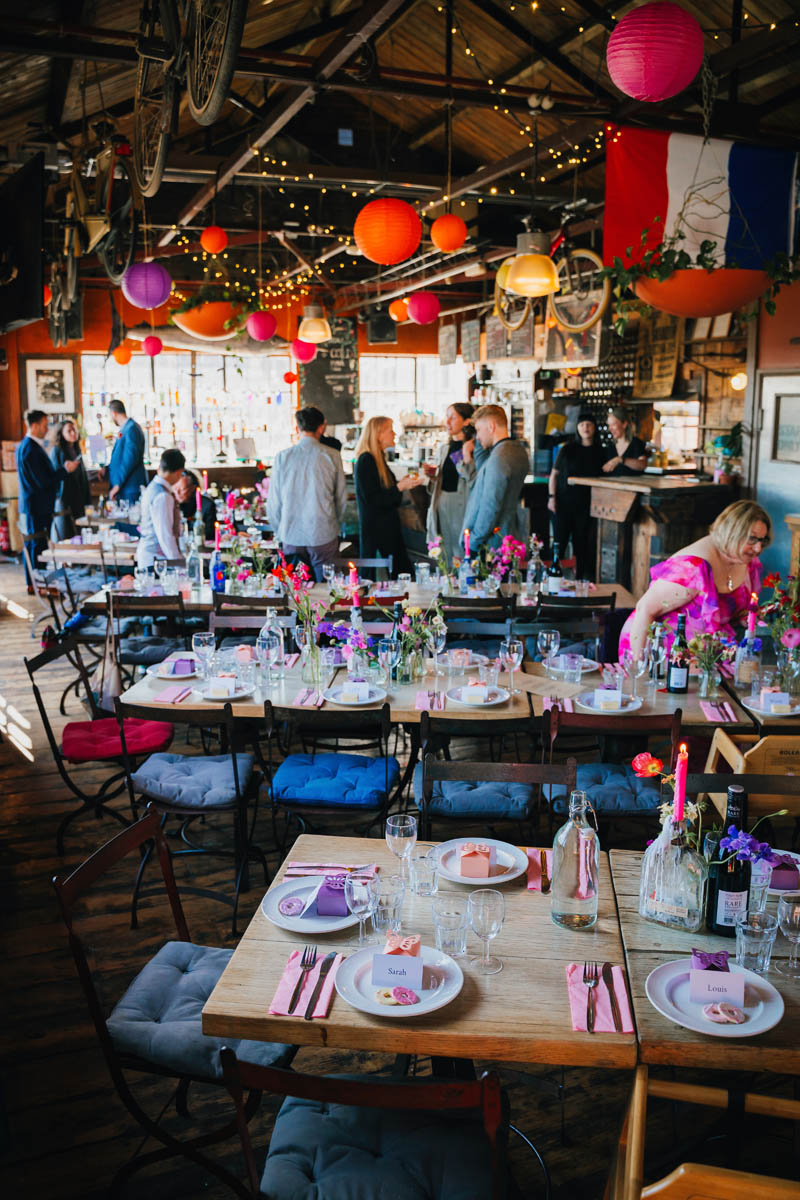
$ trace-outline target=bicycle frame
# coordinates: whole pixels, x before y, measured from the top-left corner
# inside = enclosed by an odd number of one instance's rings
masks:
[[[74,158],[66,204],[67,227],[65,232],[64,253],[69,255],[71,226],[81,225],[86,235],[80,246],[80,254],[90,254],[111,230],[110,214],[113,206],[115,169],[118,159],[128,158],[129,151],[121,153],[118,145],[112,141],[103,146],[96,156],[93,195],[91,187],[87,189],[82,171],[85,160],[83,156]],[[135,181],[131,175],[130,182],[133,191],[132,202],[137,209],[142,209],[142,199]]]

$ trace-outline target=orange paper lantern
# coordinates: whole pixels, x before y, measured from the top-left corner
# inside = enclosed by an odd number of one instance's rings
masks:
[[[216,254],[222,252],[226,247],[228,243],[228,237],[225,231],[220,227],[216,225],[212,225],[204,229],[200,237],[200,241],[201,245],[206,252],[210,254]]]
[[[288,384],[293,384],[298,380],[298,376],[295,372],[291,371],[287,371],[283,376],[284,381]]]
[[[354,237],[359,250],[370,261],[383,265],[396,264],[410,257],[419,245],[422,233],[421,221],[415,210],[405,201],[395,198],[380,198],[365,205],[358,214],[354,227]]]
[[[52,297],[52,292],[50,286],[47,284],[45,284],[43,290],[43,301],[45,307],[50,304]]]
[[[455,214],[449,213],[441,216],[434,221],[431,230],[431,239],[435,247],[441,251],[447,253],[453,252],[461,248],[467,238],[467,227],[464,221]]]
[[[123,365],[127,365],[130,361],[132,357],[132,349],[128,346],[122,344],[113,349],[113,357],[118,364]]]
[[[390,317],[398,323],[404,322],[409,319],[408,312],[408,303],[406,298],[397,298],[389,304],[388,312]]]

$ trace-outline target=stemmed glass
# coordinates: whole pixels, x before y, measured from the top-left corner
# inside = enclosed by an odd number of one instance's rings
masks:
[[[411,814],[400,814],[387,817],[385,837],[388,847],[400,860],[399,875],[405,881],[410,881],[409,861],[417,839],[417,819]]]
[[[368,919],[374,912],[377,906],[379,890],[377,879],[357,879],[347,875],[345,882],[345,897],[349,910],[359,918],[359,947],[364,947],[371,940],[366,933],[365,925]]]
[[[400,656],[400,641],[392,639],[381,639],[378,643],[378,656],[380,665],[384,672],[387,691],[390,690],[392,672],[399,662]]]
[[[167,570],[167,561],[164,557],[154,557],[153,566],[153,570],[156,582],[160,584]]]
[[[204,679],[208,678],[210,665],[214,654],[215,646],[215,637],[213,633],[207,632],[199,632],[192,635],[192,649],[200,662]]]
[[[541,630],[537,636],[537,649],[545,664],[545,668],[548,668],[552,660],[558,652],[560,645],[560,634],[558,630]]]
[[[500,658],[504,669],[508,671],[510,678],[510,695],[516,695],[520,692],[514,686],[514,672],[521,665],[524,648],[521,639],[510,638],[501,642],[500,647]]]
[[[430,627],[427,634],[434,660],[434,671],[437,676],[439,672],[439,656],[445,648],[447,636],[447,627],[444,625]]]
[[[278,634],[270,632],[271,633],[259,633],[256,642],[256,655],[262,668],[266,666],[267,686],[271,688],[274,682],[272,669],[278,661],[282,640]]]
[[[661,677],[661,669],[667,657],[667,646],[664,637],[656,637],[649,639],[651,674],[650,679],[651,683],[657,688]]]
[[[335,565],[332,563],[324,563],[322,569],[323,579],[330,589],[333,583],[335,572]]]
[[[504,922],[504,898],[502,893],[493,889],[480,889],[470,893],[468,900],[468,910],[470,923],[474,932],[483,942],[482,954],[470,960],[470,965],[482,974],[494,974],[502,970],[502,960],[489,955],[489,942],[499,934]]]
[[[622,661],[625,672],[631,679],[631,698],[638,698],[637,680],[647,674],[650,666],[650,650],[646,644],[638,654],[629,648],[624,651]]]
[[[791,945],[790,957],[784,965],[772,959],[772,964],[775,970],[782,975],[796,980],[800,979],[800,891],[785,892],[778,898],[777,916],[780,929]]]

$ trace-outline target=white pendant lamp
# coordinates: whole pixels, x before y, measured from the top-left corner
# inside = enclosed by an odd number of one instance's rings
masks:
[[[316,304],[304,305],[303,316],[297,335],[300,340],[311,343],[317,344],[330,340],[332,335],[329,323],[321,306]]]

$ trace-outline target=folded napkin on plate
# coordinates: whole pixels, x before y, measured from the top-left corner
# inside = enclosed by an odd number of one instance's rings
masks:
[[[287,1015],[294,990],[300,976],[302,952],[296,949],[290,956],[269,1007],[269,1013],[273,1015]],[[313,1018],[324,1018],[328,1013],[334,989],[335,977],[344,955],[338,954],[323,983],[313,1014]],[[298,1002],[292,1015],[300,1018],[304,1017],[306,1009],[317,981],[325,955],[319,955],[313,969],[307,972]]]
[[[716,722],[729,722],[737,720],[730,705],[726,702],[722,702],[718,704],[714,704],[708,701],[700,700],[700,706],[704,714],[709,721]]]
[[[707,970],[723,972],[729,972],[728,961],[729,955],[728,951],[708,952],[692,948],[691,955],[691,969],[698,970]]]
[[[569,963],[566,968],[567,984],[573,1031],[587,1032],[587,1005],[588,987],[583,982],[584,963]],[[601,1032],[614,1033],[615,1029],[608,991],[602,979],[595,989],[595,1033]],[[612,966],[614,987],[619,1009],[623,1033],[633,1033],[633,1025],[624,972],[621,966]]]
[[[541,891],[541,860],[540,856],[542,852],[539,848],[531,847],[525,847],[528,858],[527,885],[529,890]],[[548,875],[552,882],[552,849],[544,849]]]
[[[571,713],[575,710],[572,699],[568,697],[559,698],[554,701],[551,697],[545,696],[543,699],[543,709],[547,711],[551,710],[555,702],[564,712]]]
[[[284,656],[284,665],[285,669],[291,669],[296,664],[300,657],[299,653],[291,653]]]
[[[163,703],[179,703],[188,697],[192,691],[192,687],[182,684],[176,684],[168,687],[157,693],[154,698],[156,702]]]
[[[349,875],[357,879],[374,878],[378,873],[378,864],[367,864],[318,863],[291,861],[286,864],[283,878],[287,879],[304,877],[308,876]]]
[[[324,698],[321,693],[312,688],[307,687],[301,690],[292,702],[293,706],[316,707],[321,707],[324,703]]]

